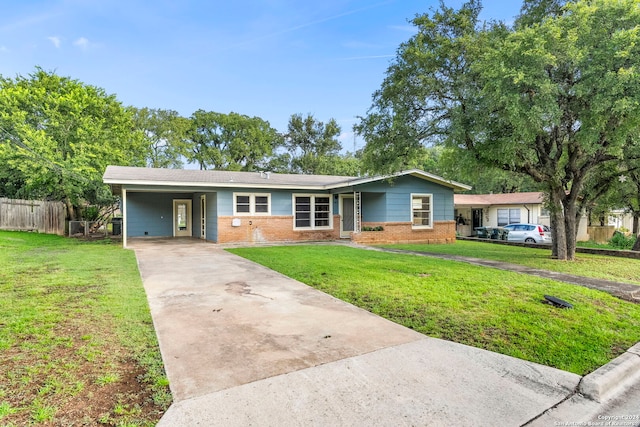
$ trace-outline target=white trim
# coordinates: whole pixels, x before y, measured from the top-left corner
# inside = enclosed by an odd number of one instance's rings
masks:
[[[323,230],[333,230],[333,195],[325,193],[292,193],[292,206],[293,226],[293,230],[296,231]],[[310,197],[310,227],[296,227],[296,197]],[[329,226],[315,226],[315,201],[316,197],[329,198]]]
[[[271,193],[264,193],[242,192],[234,192],[232,197],[233,216],[271,216]],[[249,212],[237,212],[237,204],[236,197],[239,196],[245,196],[249,197]],[[267,197],[268,208],[267,212],[256,212],[255,207],[256,203],[255,202],[256,197]]]
[[[199,237],[203,240],[206,240],[206,196],[207,195],[204,194],[200,195],[200,232],[201,236]]]
[[[192,237],[193,233],[192,214],[192,199],[173,199],[173,237]],[[186,218],[186,222],[187,226],[184,232],[177,230],[176,223],[176,205],[179,203],[185,203],[187,206]],[[185,233],[183,234],[177,234],[179,233]]]
[[[122,189],[122,217],[123,215],[122,224],[122,237],[123,247],[126,248],[127,246],[127,206],[126,208],[127,202],[127,191],[126,189]]]
[[[434,208],[433,203],[433,194],[427,193],[411,193],[410,198],[410,219],[413,229],[433,229],[433,212]],[[430,199],[429,204],[429,225],[415,225],[413,222],[414,212],[413,205],[413,201],[414,197],[427,197]]]

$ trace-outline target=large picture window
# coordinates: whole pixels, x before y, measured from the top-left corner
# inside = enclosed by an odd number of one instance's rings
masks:
[[[432,228],[433,226],[432,194],[411,194],[411,201],[412,225],[415,228]]]
[[[233,201],[234,199],[233,212],[234,215],[270,215],[270,198],[271,200],[270,194],[240,193],[233,193]]]
[[[328,229],[332,228],[332,218],[331,195],[293,195],[294,215],[294,229]]]
[[[497,222],[498,226],[502,226],[514,223],[520,223],[520,213],[522,211],[518,208],[513,208],[511,209],[497,209]]]

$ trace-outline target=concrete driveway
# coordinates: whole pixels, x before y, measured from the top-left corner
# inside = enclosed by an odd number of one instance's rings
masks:
[[[135,250],[175,402],[160,421],[159,426],[236,425],[447,425],[474,426],[499,425],[519,426],[549,417],[555,406],[575,395],[581,376],[491,352],[428,337],[367,312],[254,263],[226,252],[214,245],[191,240],[154,240],[131,241],[130,246]]]

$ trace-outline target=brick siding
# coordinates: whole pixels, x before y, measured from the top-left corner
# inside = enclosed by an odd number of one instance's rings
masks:
[[[352,241],[359,243],[453,243],[456,239],[455,221],[435,221],[432,229],[413,229],[411,222],[395,222],[391,223],[375,222],[367,222],[362,224],[363,227],[371,227],[382,226],[384,231],[364,231],[360,233],[352,233]]]
[[[333,216],[333,229],[327,230],[293,230],[293,216],[244,216],[240,217],[224,216],[218,218],[218,243],[251,243],[272,242],[336,240],[340,239],[339,225],[341,220],[338,214]],[[367,222],[362,224],[363,227],[371,227],[382,226],[384,231],[364,231],[360,233],[352,233],[351,240],[358,243],[453,243],[456,239],[455,221],[435,221],[433,229],[413,229],[411,222],[395,222],[391,223],[377,222]],[[240,219],[240,226],[232,226],[232,221],[235,217]]]
[[[218,243],[250,243],[296,241],[336,240],[340,238],[339,233],[339,229],[340,219],[338,215],[333,215],[333,229],[327,230],[293,230],[293,216],[289,215],[287,216],[243,216],[239,217],[227,216],[222,216],[218,218]],[[232,226],[232,220],[235,218],[240,219],[241,225],[236,227]]]

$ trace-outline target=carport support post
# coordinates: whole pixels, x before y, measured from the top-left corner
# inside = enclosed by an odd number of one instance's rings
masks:
[[[121,205],[123,221],[122,219],[122,243],[124,248],[128,247],[127,246],[127,217],[126,210],[127,212],[126,205],[126,189],[122,188],[122,207]]]

